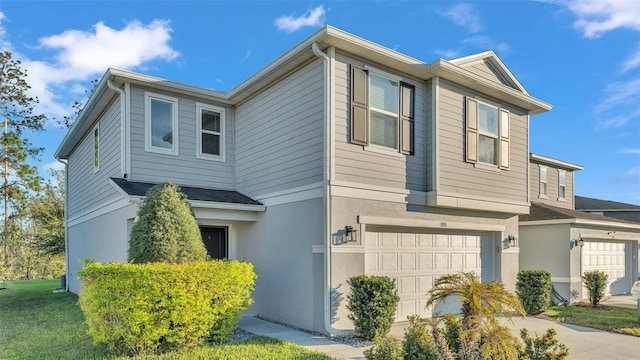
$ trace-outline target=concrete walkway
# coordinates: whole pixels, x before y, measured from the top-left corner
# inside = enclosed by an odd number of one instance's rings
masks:
[[[568,347],[570,354],[569,359],[592,360],[599,360],[603,359],[614,360],[640,360],[640,337],[616,334],[589,328],[554,322],[547,320],[531,317],[523,319],[514,317],[514,325],[510,326],[514,334],[519,337],[520,328],[527,328],[532,336],[536,333],[541,336],[549,327],[556,329],[559,341]],[[356,348],[349,345],[338,343],[325,337],[314,335],[252,317],[243,317],[240,321],[240,328],[254,334],[272,337],[291,342],[326,354],[336,359],[365,359],[362,352],[367,348]],[[402,324],[395,324],[390,333],[400,339],[404,332]]]

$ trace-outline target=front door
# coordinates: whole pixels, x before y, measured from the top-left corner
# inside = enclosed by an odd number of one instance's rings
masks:
[[[207,250],[209,256],[213,259],[221,259],[228,258],[228,227],[200,227],[203,242]]]

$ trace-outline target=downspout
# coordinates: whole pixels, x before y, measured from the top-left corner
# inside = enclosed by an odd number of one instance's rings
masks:
[[[332,107],[333,99],[333,75],[330,57],[319,49],[317,43],[312,43],[312,49],[314,54],[323,60],[324,64],[324,87],[325,91],[324,102],[325,109],[324,130],[324,153],[325,157],[324,170],[324,202],[325,207],[324,220],[325,224],[323,233],[324,237],[324,286],[323,293],[324,315],[324,327],[328,334],[343,335],[348,335],[352,332],[333,328],[331,321],[331,295],[330,291],[331,283],[331,204],[330,188],[332,165],[331,161],[332,127],[334,112]]]
[[[64,291],[69,291],[70,276],[69,271],[69,247],[68,224],[68,171],[67,167],[68,163],[67,160],[57,159],[57,160],[64,165],[64,179],[65,183],[64,188],[64,195],[63,212],[64,220],[65,254],[65,287]]]
[[[114,85],[109,78],[107,81],[107,86],[118,93],[120,97],[120,108],[121,142],[121,177],[127,180],[126,165],[126,151],[125,153],[126,145],[126,105],[125,103],[126,99],[126,95],[125,91]]]

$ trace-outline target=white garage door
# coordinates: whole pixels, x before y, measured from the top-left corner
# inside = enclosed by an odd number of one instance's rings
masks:
[[[630,292],[631,282],[629,265],[626,260],[627,247],[624,242],[611,242],[585,241],[583,252],[583,272],[598,270],[605,272],[608,276],[608,285],[605,291],[606,295],[617,295]]]
[[[493,262],[491,258],[492,250],[492,238],[490,234],[458,234],[444,233],[440,234],[405,232],[396,229],[390,230],[384,229],[371,231],[368,229],[365,236],[365,275],[383,275],[388,276],[396,280],[398,294],[400,298],[396,315],[396,321],[407,321],[407,316],[417,314],[423,317],[431,316],[431,309],[425,309],[427,293],[432,287],[435,279],[442,275],[455,273],[461,270],[475,272],[479,274],[484,273],[483,281],[493,280]],[[456,311],[460,308],[455,301],[448,302],[439,306],[435,310],[442,312]],[[483,254],[484,263],[481,262],[481,249]]]

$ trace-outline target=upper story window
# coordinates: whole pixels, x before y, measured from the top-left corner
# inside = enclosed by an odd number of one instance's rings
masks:
[[[145,93],[145,150],[147,151],[174,155],[178,155],[178,103],[176,98],[166,96],[157,94]]]
[[[566,195],[566,175],[565,171],[559,169],[558,174],[559,174],[558,179],[558,199],[560,200],[564,200]]]
[[[548,197],[547,196],[548,189],[547,182],[547,167],[541,166],[540,165],[539,172],[540,185],[539,192],[539,197],[544,198]]]
[[[99,169],[99,137],[99,122],[93,129],[93,158],[94,172],[97,172]]]
[[[378,71],[361,69],[351,66],[351,104],[350,139],[351,143],[365,146],[372,145],[390,150],[394,150],[404,154],[414,154],[414,138],[415,120],[414,116],[415,86],[402,82],[398,77]]]
[[[509,133],[510,123],[510,113],[506,110],[471,97],[466,97],[466,161],[472,163],[480,163],[495,166],[505,170],[509,168],[510,160],[510,137]]]
[[[225,109],[200,103],[197,103],[196,107],[197,113],[197,136],[196,140],[197,144],[197,157],[200,158],[221,161],[225,161],[225,138],[224,134],[225,128]]]

